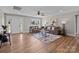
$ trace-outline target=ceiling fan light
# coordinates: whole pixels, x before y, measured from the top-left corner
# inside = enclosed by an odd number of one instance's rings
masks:
[[[37,15],[40,15],[40,11],[39,12],[38,10]]]

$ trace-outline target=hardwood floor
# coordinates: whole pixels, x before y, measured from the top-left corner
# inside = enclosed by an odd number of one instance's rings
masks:
[[[7,43],[3,44],[2,48],[0,48],[0,52],[3,53],[70,53],[79,52],[79,45],[74,37],[67,37],[69,36],[63,37],[61,38],[56,40],[49,44],[45,44],[39,40],[35,38],[30,34],[15,34],[17,35],[12,35],[11,39],[12,45],[11,46]]]

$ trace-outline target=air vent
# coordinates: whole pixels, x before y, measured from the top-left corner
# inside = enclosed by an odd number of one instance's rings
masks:
[[[13,9],[16,10],[21,10],[22,8],[18,6],[13,6]]]

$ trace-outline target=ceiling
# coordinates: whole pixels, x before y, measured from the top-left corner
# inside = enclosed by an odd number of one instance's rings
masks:
[[[41,11],[39,12],[44,13],[45,16],[50,16],[62,14],[70,12],[79,11],[79,7],[77,6],[18,6],[22,9],[20,10],[15,10],[14,11],[13,6],[0,6],[0,8],[3,12],[7,13],[18,14],[29,16],[36,16],[37,15],[37,11]]]

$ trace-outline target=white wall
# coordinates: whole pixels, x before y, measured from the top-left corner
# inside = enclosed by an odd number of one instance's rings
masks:
[[[52,19],[51,21],[52,17],[48,16],[49,17],[43,17],[42,20],[42,26],[47,26],[51,24],[52,23]]]
[[[68,20],[66,24],[66,28],[67,34],[74,34],[75,32],[75,17],[73,16],[77,13],[68,13],[66,14],[60,15],[53,17],[55,16],[51,17],[43,17],[42,20],[42,25],[50,25],[54,19],[55,20],[56,20],[60,26],[62,26],[61,23],[62,20]],[[24,26],[23,29],[24,32],[28,32],[29,30],[29,26],[31,22],[32,17],[23,17],[24,20],[23,21]],[[1,10],[0,13],[0,28],[3,23],[4,25],[4,14]],[[13,11],[9,11],[14,13],[17,14],[15,13],[20,14],[18,11],[15,11],[11,10]],[[5,9],[8,11],[8,9],[6,7]],[[10,10],[10,9],[9,8],[9,10]],[[26,28],[26,26],[27,26],[27,27]]]
[[[5,16],[5,20],[7,27],[9,25],[8,22],[12,23],[10,24],[11,30],[12,33],[16,33],[23,32],[23,28],[21,27],[23,27],[23,23],[24,17],[16,15],[10,15],[6,14]]]
[[[0,10],[0,33],[2,30],[2,25],[4,25],[4,14],[2,10]]]
[[[7,14],[5,15],[6,17],[5,21],[6,19],[6,25],[8,25],[9,20],[11,23],[11,32],[13,33],[17,33],[24,32],[22,33],[27,32],[29,32],[30,19],[27,17],[19,15]],[[20,22],[20,20],[21,20],[21,21]],[[17,28],[16,29],[16,27],[17,27]]]
[[[65,27],[67,35],[71,35],[74,36],[75,34],[75,15],[79,14],[77,13],[79,12],[70,12],[72,13],[67,13],[55,16],[49,17],[44,17],[42,20],[42,25],[46,25],[44,24],[49,25],[53,22],[51,21],[55,20],[57,22],[57,26],[63,27],[62,26],[62,21],[66,21]]]
[[[30,26],[34,26],[31,24],[32,20],[40,20],[40,22],[37,26],[41,27],[40,26],[42,25],[41,22],[42,19],[40,18],[34,17],[30,17],[26,16],[28,17],[24,17],[23,24],[23,32],[26,33],[27,32],[28,34]]]
[[[40,20],[41,21],[41,18],[33,17],[24,16],[20,15],[10,14],[5,14],[6,18],[5,16],[6,20],[5,18],[6,24],[7,26],[8,24],[8,22],[11,21],[12,25],[11,23],[12,30],[11,28],[12,33],[16,33],[20,32],[27,33],[29,32],[29,28],[31,25],[32,19],[36,20]],[[21,24],[22,24],[22,31],[18,30],[20,29],[19,26]],[[41,23],[38,25],[36,25],[40,27],[41,25]],[[19,25],[17,23],[20,22],[19,24]],[[20,21],[20,20],[21,20],[22,21]],[[14,22],[13,23],[13,21],[14,21]]]
[[[58,26],[58,20],[56,16],[46,16],[48,17],[43,17],[42,20],[42,26],[47,26],[51,25],[54,20],[56,22],[56,26]]]
[[[60,22],[65,21],[66,21],[65,27],[67,35],[75,35],[75,18],[76,12],[72,12],[74,13],[69,13],[57,16],[56,15],[59,25],[62,26],[62,23]]]
[[[23,32],[26,33],[24,32],[29,32],[29,28],[31,25],[32,18],[33,19],[38,19],[42,20],[42,23],[39,25],[43,24],[41,25],[50,25],[54,19],[55,20],[56,20],[58,24],[58,25],[62,27],[61,21],[65,20],[66,22],[67,20],[66,25],[66,30],[67,34],[72,35],[76,34],[75,33],[75,17],[76,13],[69,13],[65,14],[56,16],[46,17],[41,18],[33,17],[29,17],[25,16],[27,17],[20,16],[23,20],[22,24],[23,22]],[[0,19],[0,21],[1,21],[1,20]]]

